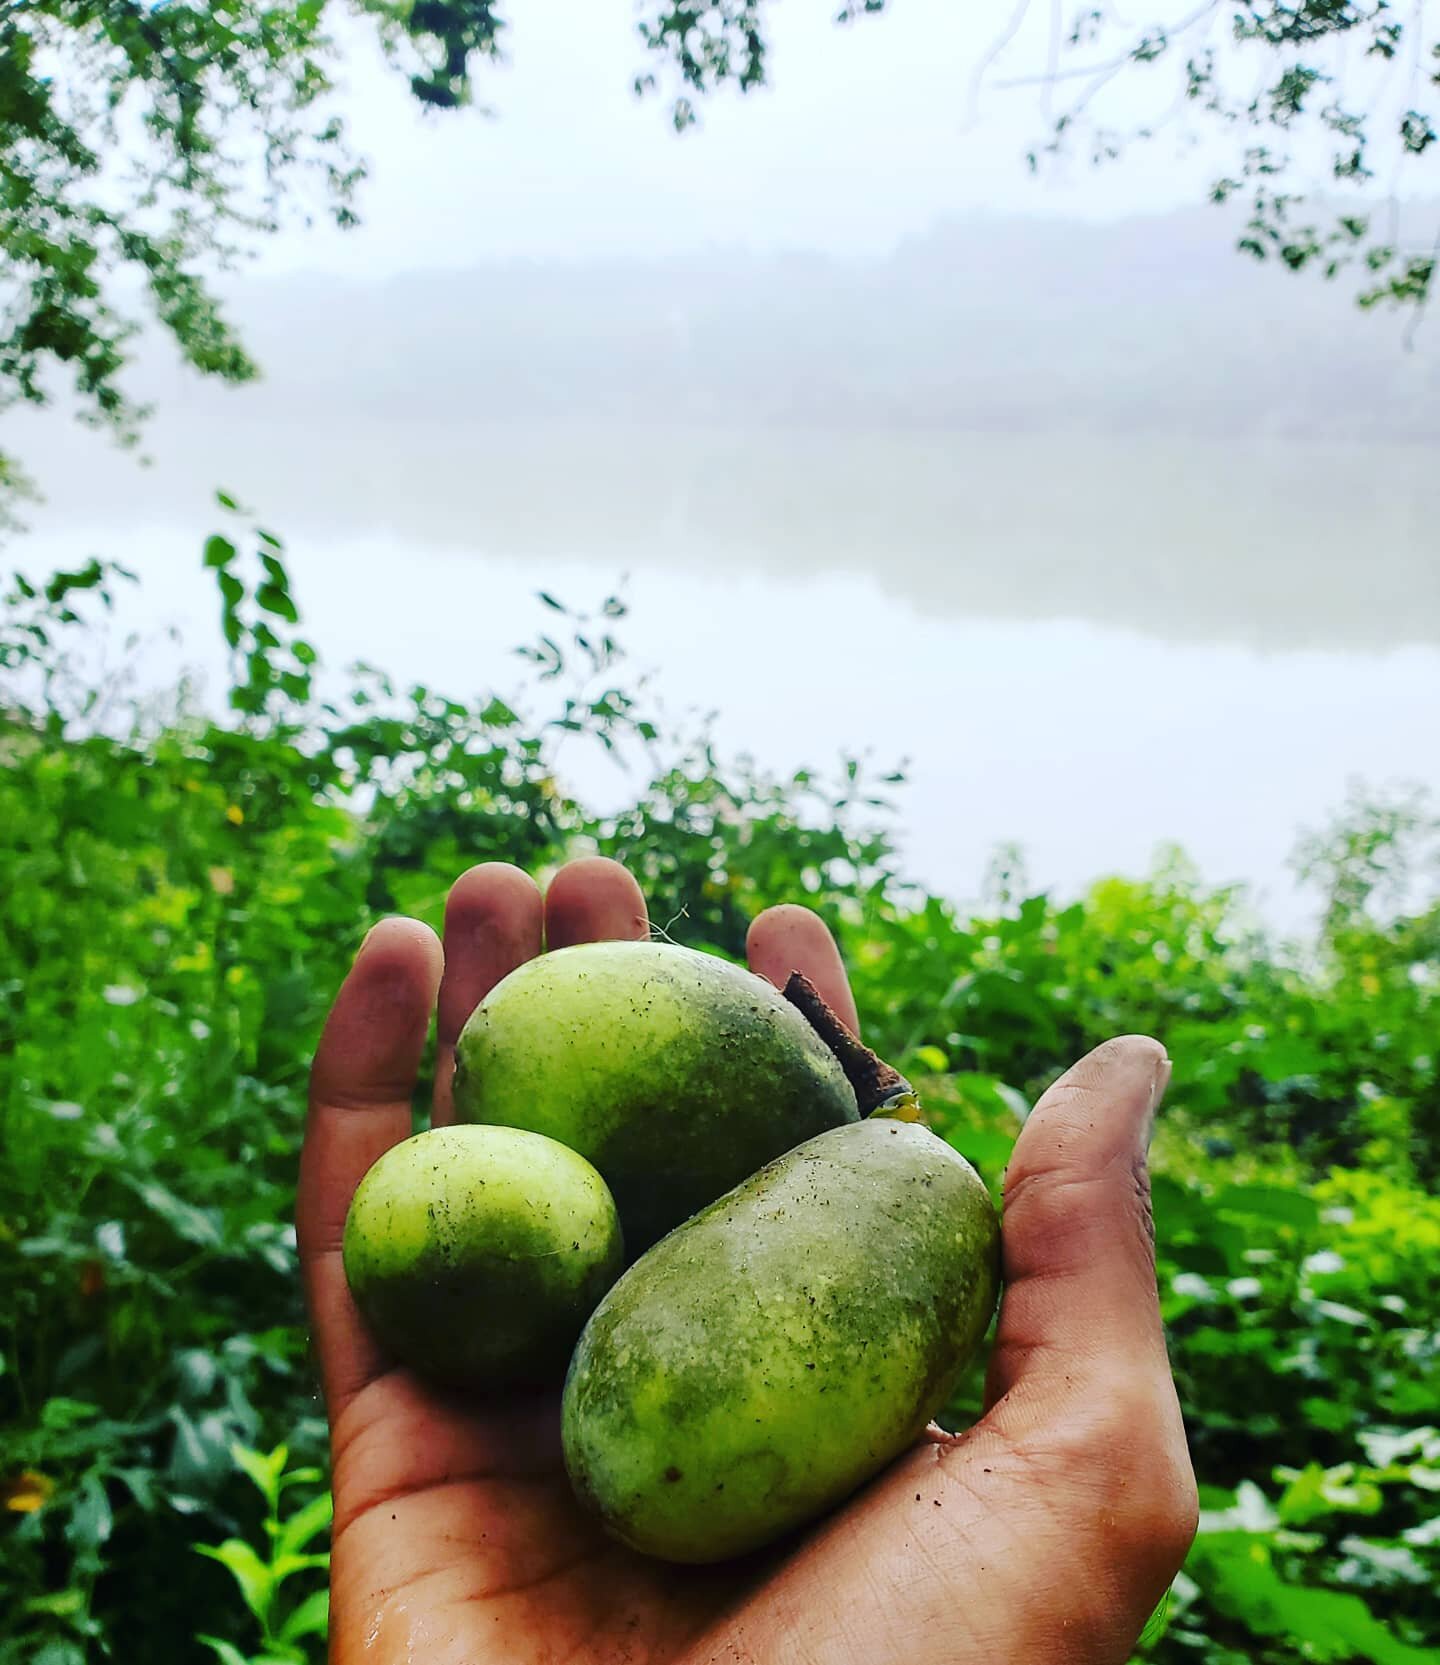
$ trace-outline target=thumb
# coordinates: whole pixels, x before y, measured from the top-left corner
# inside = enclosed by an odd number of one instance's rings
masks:
[[[1157,1371],[1165,1380],[1154,1384],[1173,1399],[1157,1296],[1147,1157],[1152,1118],[1169,1080],[1170,1064],[1162,1046],[1147,1037],[1131,1036],[1106,1042],[1074,1066],[1042,1097],[1020,1134],[1006,1175],[1002,1236],[1004,1294],[987,1384],[987,1402],[1002,1419],[1028,1423],[1053,1416],[1059,1402],[1125,1377],[1138,1389]]]

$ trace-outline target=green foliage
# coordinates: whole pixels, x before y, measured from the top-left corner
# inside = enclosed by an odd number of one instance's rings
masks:
[[[205,545],[232,662],[227,713],[141,707],[87,669],[116,569],[9,582],[0,623],[0,1179],[0,1607],[7,1615],[0,1665],[120,1657],[226,1661],[319,1657],[323,1437],[307,1363],[290,1222],[306,1069],[327,1003],[373,917],[402,910],[439,923],[446,887],[472,861],[499,856],[544,875],[569,856],[599,849],[630,862],[645,884],[656,923],[683,942],[739,956],[748,922],[767,903],[806,899],[838,930],[873,1043],[915,1078],[935,1123],[997,1187],[1020,1119],[1062,1066],[1112,1032],[1149,1029],[1167,1043],[1177,1069],[1154,1153],[1162,1301],[1207,1512],[1191,1562],[1146,1633],[1144,1656],[1171,1665],[1440,1658],[1433,1590],[1440,1567],[1440,1354],[1432,1287],[1440,1240],[1440,1091],[1436,1070],[1440,960],[1433,815],[1421,799],[1350,805],[1301,852],[1326,906],[1314,941],[1287,948],[1248,919],[1243,894],[1204,888],[1177,854],[1144,878],[1101,880],[1074,903],[1031,892],[1013,854],[1001,854],[979,905],[964,910],[903,883],[888,834],[896,776],[874,778],[858,761],[776,780],[663,723],[623,659],[619,597],[585,614],[543,597],[546,632],[517,659],[515,685],[458,698],[363,667],[329,677],[304,639],[282,545],[226,501],[227,525]],[[596,748],[634,783],[627,806],[598,817],[562,784],[579,748]]]
[[[506,26],[493,0],[359,0],[361,8],[378,19],[382,42],[392,57],[409,61],[411,92],[421,103],[432,108],[451,109],[469,103],[472,95],[472,59],[496,61],[501,56],[500,41]]]
[[[306,1665],[306,1639],[327,1635],[329,1596],[326,1582],[316,1583],[313,1575],[329,1568],[329,1554],[309,1551],[313,1540],[329,1529],[333,1512],[329,1491],[319,1490],[305,1502],[281,1514],[285,1491],[295,1487],[313,1488],[325,1478],[320,1467],[288,1468],[288,1449],[282,1444],[266,1455],[236,1444],[231,1453],[237,1467],[260,1492],[265,1504],[263,1555],[244,1539],[230,1538],[217,1545],[197,1545],[198,1552],[225,1566],[234,1579],[242,1599],[258,1626],[260,1652],[249,1657],[249,1665]],[[212,1647],[223,1665],[245,1665],[246,1657],[231,1641],[203,1635],[198,1639]],[[294,1598],[282,1588],[298,1576],[313,1587],[302,1598]]]
[[[1409,247],[1397,241],[1397,202],[1417,191],[1413,164],[1433,153],[1440,116],[1440,40],[1423,4],[1402,12],[1389,0],[1243,0],[1232,6],[1205,0],[1139,27],[1105,7],[1086,5],[1068,22],[1052,22],[1051,69],[1036,80],[1063,101],[1044,143],[1029,154],[1032,169],[1082,147],[1095,164],[1112,162],[1174,121],[1188,119],[1234,141],[1235,163],[1212,184],[1214,203],[1248,198],[1249,217],[1237,245],[1242,252],[1291,272],[1359,273],[1357,300],[1364,309],[1387,304],[1424,310],[1437,268],[1437,246],[1428,234]],[[1157,78],[1169,70],[1177,96],[1169,116],[1137,126],[1113,127],[1095,113],[1110,82],[1142,70]],[[1300,175],[1307,145],[1324,151],[1330,191],[1367,190],[1359,204],[1312,206]],[[998,58],[1028,8],[1028,0],[989,58]],[[1373,189],[1378,175],[1387,183],[1383,209]],[[1357,90],[1357,65],[1374,71]]]
[[[1163,1303],[1180,1392],[1207,1506],[1166,1644],[1175,1659],[1225,1642],[1252,1657],[1440,1661],[1433,1601],[1438,1442],[1427,1421],[1436,1403],[1437,1357],[1431,1270],[1440,1240],[1440,1203],[1379,1172],[1335,1168],[1309,1191],[1280,1189],[1278,1163],[1257,1162],[1241,1184],[1225,1176],[1236,1161],[1182,1167],[1168,1138],[1154,1187]]]
[[[43,405],[50,396],[43,375],[47,365],[63,369],[88,415],[133,441],[141,415],[119,381],[137,321],[111,302],[115,275],[124,269],[143,281],[151,312],[197,370],[241,382],[257,373],[223,318],[200,272],[237,252],[237,236],[273,225],[287,175],[318,172],[341,221],[360,172],[344,154],[342,125],[319,111],[329,89],[323,0],[284,8],[250,3],[148,6],[122,0],[79,6],[67,0],[24,0],[0,18],[0,249],[6,272],[0,355],[0,408],[19,399]],[[117,162],[125,180],[123,192],[114,189]]]
[[[213,277],[280,224],[288,204],[307,222],[322,212],[343,228],[356,223],[355,196],[367,169],[351,152],[333,94],[335,0],[143,4],[136,0],[17,0],[0,14],[0,408],[22,401],[43,406],[55,396],[54,375],[66,377],[83,416],[133,445],[147,412],[126,391],[123,378],[133,341],[148,313],[195,370],[238,384],[260,373],[230,326],[211,287]],[[430,107],[466,102],[473,61],[496,58],[502,23],[487,0],[363,0],[393,57],[404,60],[415,97]],[[0,507],[24,485],[13,461],[0,455]],[[125,279],[140,282],[144,311],[123,298]]]
[[[649,52],[674,60],[686,92],[677,97],[671,112],[678,132],[696,123],[696,112],[689,92],[702,95],[730,80],[743,92],[764,84],[766,49],[760,26],[761,0],[734,0],[718,5],[711,0],[672,0],[653,21],[641,21],[638,31]],[[654,72],[637,76],[634,88],[639,95],[653,90],[658,81]]]
[[[356,199],[367,166],[351,153],[332,78],[338,51],[331,28],[340,0],[145,3],[141,0],[13,0],[0,15],[0,412],[19,401],[42,406],[54,399],[56,375],[67,380],[83,417],[133,446],[148,412],[128,394],[123,381],[134,339],[147,319],[160,327],[194,370],[239,384],[261,373],[223,314],[212,277],[252,250],[255,238],[278,229],[288,209],[307,224],[322,213],[344,228],[357,223]],[[472,102],[476,69],[500,59],[507,24],[494,0],[354,0],[426,109],[451,110]],[[685,90],[672,107],[678,128],[695,119],[688,95],[732,77],[745,89],[764,80],[757,0],[727,0],[720,6],[684,2],[660,6],[637,23],[643,44]],[[28,489],[14,461],[0,453],[0,533],[14,526],[12,503]],[[126,295],[126,281],[138,283],[145,300],[139,310]],[[657,85],[655,72],[636,77],[637,91]]]

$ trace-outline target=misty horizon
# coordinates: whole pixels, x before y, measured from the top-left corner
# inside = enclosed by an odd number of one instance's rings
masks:
[[[234,291],[235,318],[266,379],[239,389],[204,383],[150,346],[136,388],[159,407],[146,441],[151,469],[54,417],[6,440],[38,474],[50,501],[30,516],[38,531],[106,520],[171,525],[185,503],[200,535],[217,485],[233,492],[292,540],[385,534],[438,549],[546,562],[584,560],[609,577],[654,570],[868,573],[889,594],[951,617],[1097,618],[1163,637],[1291,648],[1439,643],[1440,361],[1426,332],[1405,352],[1396,320],[1359,313],[1341,289],[1263,269],[1228,247],[1221,215],[1193,210],[1102,225],[983,215],[947,223],[882,258],[724,254],[562,262],[512,259],[366,282],[299,275],[242,282]]]

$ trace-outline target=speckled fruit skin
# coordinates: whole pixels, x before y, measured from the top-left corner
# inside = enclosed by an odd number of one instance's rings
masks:
[[[781,1157],[668,1236],[627,1271],[596,1309],[573,1354],[563,1400],[564,1459],[576,1493],[618,1539],[643,1553],[678,1562],[716,1562],[758,1548],[837,1503],[911,1445],[950,1394],[988,1327],[1000,1281],[998,1216],[982,1182],[966,1161],[923,1126],[874,1119],[827,1132]]]
[[[766,981],[717,957],[662,943],[605,942],[560,949],[527,962],[499,983],[472,1015],[459,1038],[453,1100],[463,1121],[529,1128],[568,1145],[594,1163],[613,1191],[631,1254],[636,1254],[771,1159],[825,1129],[859,1119],[855,1096],[839,1064],[803,1017]]]
[[[372,1330],[397,1360],[440,1386],[493,1389],[562,1380],[571,1348],[585,1321],[624,1265],[622,1236],[613,1200],[598,1172],[573,1151],[539,1135],[507,1128],[451,1127],[421,1133],[388,1150],[365,1175],[352,1201],[344,1229],[343,1261],[351,1292]]]

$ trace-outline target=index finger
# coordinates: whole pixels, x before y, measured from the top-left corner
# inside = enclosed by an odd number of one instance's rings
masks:
[[[345,1278],[341,1256],[345,1219],[358,1182],[380,1156],[411,1133],[411,1105],[441,973],[442,952],[433,932],[417,921],[395,918],[382,921],[367,936],[330,1012],[313,1065],[297,1196],[296,1225],[300,1262],[325,1397],[332,1420],[355,1393],[384,1369],[384,1359],[359,1318]]]
[[[507,863],[492,862],[473,866],[456,881],[447,896],[444,925],[444,973],[438,997],[436,1057],[432,1125],[443,1126],[454,1120],[451,1090],[455,1044],[467,1019],[489,992],[513,970],[541,952],[543,905],[538,886],[522,869]]]

